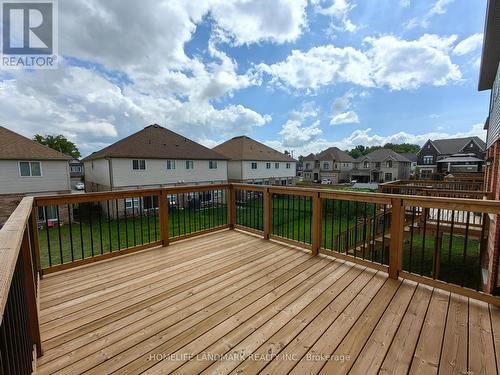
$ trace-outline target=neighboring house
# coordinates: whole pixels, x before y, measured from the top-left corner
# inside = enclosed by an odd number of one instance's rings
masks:
[[[82,160],[84,164],[86,191],[102,191],[160,187],[164,186],[175,185],[222,183],[227,181],[227,161],[224,156],[185,137],[155,124],[146,127],[142,130],[127,137],[101,150],[93,153]]]
[[[72,159],[69,163],[69,168],[71,184],[71,187],[74,188],[75,183],[84,181],[84,165],[80,160],[76,159]]]
[[[326,179],[330,180],[333,184],[349,181],[350,173],[353,167],[355,160],[350,155],[336,147],[331,147],[317,154],[310,154],[303,159],[304,169],[303,173],[305,181],[320,181]]]
[[[213,148],[213,150],[223,155],[229,159],[228,164],[228,180],[249,183],[260,184],[291,185],[295,183],[296,169],[296,160],[287,154],[282,153],[269,147],[246,136],[237,136]]]
[[[405,157],[389,149],[379,149],[360,157],[355,160],[355,166],[351,173],[351,179],[363,183],[368,183],[373,182],[375,183],[409,179],[411,168],[411,161]]]
[[[483,168],[486,144],[478,137],[466,137],[462,138],[432,140],[428,140],[417,154],[418,158],[417,162],[417,166],[419,170],[419,177],[423,179],[432,178],[435,174],[442,175],[455,172],[460,173],[481,172]]]
[[[411,173],[413,174],[416,170],[417,169],[418,155],[414,153],[398,153],[407,159],[410,160],[411,164]]]
[[[69,162],[72,158],[48,147],[39,144],[6,128],[0,126],[0,227],[4,223],[24,196],[66,193],[71,192],[69,169]],[[45,210],[40,209],[38,213],[38,223],[44,223],[48,219],[50,223],[57,222],[57,213],[53,207],[49,207]],[[61,221],[64,219],[61,212]]]
[[[482,57],[480,68],[479,91],[490,90],[490,103],[485,128],[487,130],[486,147],[485,190],[492,192],[492,199],[500,200],[500,71],[499,67],[500,59],[500,17],[500,0],[489,0],[486,17]],[[497,292],[500,285],[499,253],[500,249],[500,215],[489,215],[490,221],[488,233],[488,251],[484,252],[481,262],[483,273],[483,280],[485,292]]]
[[[297,161],[296,166],[296,176],[299,177],[303,177],[303,170],[304,166],[302,161]]]

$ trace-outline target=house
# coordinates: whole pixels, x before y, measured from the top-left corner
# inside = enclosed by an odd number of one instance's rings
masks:
[[[409,179],[411,168],[411,161],[402,155],[392,150],[382,148],[369,153],[356,159],[354,164],[354,168],[351,172],[351,179],[361,183],[380,182],[387,182],[397,180]]]
[[[499,67],[500,59],[500,20],[498,16],[500,12],[500,0],[489,0],[487,8],[482,55],[479,80],[479,91],[490,90],[490,103],[485,127],[487,131],[486,144],[485,190],[491,192],[493,200],[500,200],[500,71]],[[500,286],[499,268],[500,236],[500,215],[490,215],[490,224],[488,234],[488,251],[484,253],[482,261],[483,281],[486,291],[491,292],[497,291]]]
[[[417,163],[420,178],[425,179],[433,178],[434,175],[442,175],[455,172],[460,173],[481,172],[483,168],[486,144],[478,137],[467,137],[463,138],[444,139],[434,140],[428,140],[417,154],[418,158]]]
[[[333,183],[348,182],[349,180],[350,172],[353,168],[354,160],[350,155],[336,147],[331,147],[317,154],[310,154],[304,158],[304,180],[315,181],[320,181],[325,179],[329,180]]]
[[[296,169],[296,160],[286,153],[282,153],[246,136],[237,136],[213,148],[214,151],[220,153],[229,159],[228,164],[228,176],[229,180],[233,181],[258,184],[291,185],[295,183]]]
[[[76,159],[72,159],[69,163],[70,179],[71,183],[71,187],[74,188],[75,183],[84,181],[84,165],[80,160]]]
[[[153,124],[99,151],[93,153],[82,160],[84,164],[86,187],[87,191],[103,191],[161,187],[161,186],[195,184],[222,183],[227,181],[227,161],[224,156],[185,137],[158,125]]]
[[[398,153],[407,159],[410,160],[411,164],[411,168],[410,169],[412,174],[415,173],[415,172],[417,168],[418,157],[416,153]]]
[[[48,147],[31,140],[4,127],[0,126],[0,227],[4,223],[24,196],[66,193],[71,191],[69,168],[69,162],[72,158]],[[53,207],[49,207],[45,210],[40,209],[38,213],[39,223],[56,222],[58,214]],[[60,213],[60,220],[62,220],[63,213]]]

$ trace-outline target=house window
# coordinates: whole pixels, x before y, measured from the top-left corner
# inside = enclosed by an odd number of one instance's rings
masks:
[[[266,169],[271,169],[271,164],[272,163],[268,162],[266,164]]]
[[[385,173],[385,181],[392,181],[392,173]]]
[[[275,169],[279,169],[279,163],[275,163]]]
[[[338,164],[335,164],[335,169],[338,169]]]
[[[423,159],[424,164],[433,164],[433,156],[431,155],[426,155],[428,156],[424,156]]]
[[[146,170],[146,161],[143,159],[135,159],[133,160],[132,161],[132,169],[135,170]]]
[[[305,168],[307,170],[311,169],[310,168],[310,163],[306,163]]]
[[[326,161],[323,165],[323,169],[326,170],[330,169],[329,168],[329,165]]]
[[[185,163],[186,169],[194,169],[194,164],[192,160],[186,160]]]
[[[290,163],[286,163],[286,169],[290,169],[291,165]]]
[[[364,168],[369,168],[369,163],[370,162],[366,161],[364,163]]]
[[[386,168],[392,168],[392,160],[387,160],[386,163]]]
[[[135,198],[126,198],[125,201],[125,207],[126,209],[137,208],[139,207],[139,198],[137,197],[133,197]]]
[[[167,160],[167,170],[175,170],[176,166],[175,164],[175,160]]]
[[[47,206],[45,207],[38,207],[38,222],[46,222],[46,219],[50,220],[48,221],[53,221],[57,220],[57,211],[55,206]]]
[[[380,162],[376,162],[375,165],[375,166],[378,170],[381,166],[381,163]]]
[[[19,164],[20,176],[25,177],[38,177],[42,176],[41,167],[41,163],[37,161],[33,162],[19,162]]]
[[[209,169],[217,169],[217,161],[213,160],[210,160],[209,163]]]
[[[251,165],[251,169],[256,170],[257,168],[257,163],[256,162],[252,162]]]

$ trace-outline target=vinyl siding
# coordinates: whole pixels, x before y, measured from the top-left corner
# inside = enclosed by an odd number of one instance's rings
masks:
[[[110,178],[108,160],[104,159],[97,159],[99,160],[87,161],[84,163],[85,175],[85,182],[90,183],[98,184],[104,186],[111,186],[110,182]]]
[[[487,148],[491,147],[500,137],[500,68],[497,72],[496,78],[493,87],[491,91],[491,105],[489,119],[489,126],[487,136]]]
[[[233,180],[241,180],[242,178],[242,166],[241,161],[229,161],[228,164],[228,179]]]
[[[209,169],[209,160],[193,160],[194,168],[189,170],[185,168],[185,160],[176,160],[176,168],[173,170],[167,170],[167,164],[166,159],[146,159],[146,170],[132,170],[132,159],[112,158],[112,164],[113,188],[143,186],[147,186],[177,184],[181,181],[186,184],[195,183],[224,182],[227,181],[227,161],[217,160],[218,165],[216,169]]]
[[[253,161],[242,161],[242,180],[258,179],[279,178],[291,178],[295,177],[296,171],[296,162],[290,162],[290,168],[286,169],[286,162],[279,162],[279,165],[278,169],[275,168],[275,163],[278,163],[278,162],[270,161],[271,165],[271,169],[266,169],[266,161],[255,161],[257,164],[257,169],[255,170],[251,169],[251,165]]]
[[[69,165],[68,161],[41,161],[42,177],[21,177],[19,170],[19,160],[0,160],[0,194],[25,193],[62,192],[70,191]]]

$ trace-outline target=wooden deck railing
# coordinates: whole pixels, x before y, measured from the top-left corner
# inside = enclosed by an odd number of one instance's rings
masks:
[[[285,242],[308,249],[315,255],[321,253],[386,272],[393,278],[402,277],[489,302],[500,306],[500,298],[482,292],[482,267],[487,249],[487,236],[491,219],[500,214],[500,201],[324,190],[303,188],[237,184],[208,185],[25,198],[0,232],[0,306],[2,314],[0,324],[0,352],[3,373],[24,373],[30,370],[33,344],[40,356],[41,351],[36,300],[37,296],[38,276],[128,253],[154,247],[167,246],[172,242],[226,228],[249,231],[268,239]]]
[[[33,198],[24,198],[0,231],[0,374],[31,374],[33,370],[34,353],[39,356],[42,354],[38,316],[37,298],[38,276],[34,262],[37,258],[34,245],[36,241],[36,226],[33,226],[34,218],[32,214]]]
[[[457,181],[453,180],[447,181],[417,180],[398,180],[381,184],[380,183],[378,191],[382,193],[393,194],[413,195],[434,196],[456,198],[479,199],[488,199],[490,196],[490,192],[484,190],[484,183],[480,181]]]

